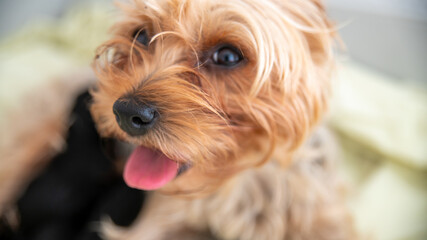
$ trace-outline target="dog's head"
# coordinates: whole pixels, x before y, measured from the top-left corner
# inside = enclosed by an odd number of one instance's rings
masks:
[[[279,144],[283,153],[277,160],[284,161],[303,141],[324,111],[329,88],[328,80],[332,62],[332,37],[331,26],[319,1],[315,0],[137,0],[121,6],[124,11],[124,19],[114,26],[114,37],[99,48],[94,64],[99,81],[97,89],[93,91],[94,100],[91,110],[98,128],[102,135],[115,137],[137,146],[125,166],[124,177],[130,186],[143,189],[153,189],[162,188],[170,191],[189,192],[210,190],[238,172],[261,164],[270,159],[272,153]]]

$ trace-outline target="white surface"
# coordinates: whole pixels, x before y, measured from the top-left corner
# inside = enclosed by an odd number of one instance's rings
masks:
[[[326,0],[327,5],[332,8],[345,9],[360,12],[370,13],[378,15],[387,15],[402,18],[416,19],[427,20],[427,0]]]
[[[410,79],[427,87],[427,0],[326,0],[327,7],[329,14],[335,22],[342,26],[339,32],[347,48],[347,52],[352,58],[369,66],[383,72],[396,79],[403,81]]]

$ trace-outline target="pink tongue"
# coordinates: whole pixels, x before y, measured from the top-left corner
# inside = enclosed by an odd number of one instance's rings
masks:
[[[144,147],[137,147],[133,152],[129,158],[125,166],[124,173],[124,179],[128,186],[139,189],[150,190],[156,189],[161,187],[172,180],[176,176],[178,169],[178,164],[161,153]]]

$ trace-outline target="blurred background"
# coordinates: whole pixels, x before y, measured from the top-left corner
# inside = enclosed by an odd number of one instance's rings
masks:
[[[335,77],[333,103],[327,123],[335,132],[342,146],[343,161],[340,166],[340,173],[349,185],[349,205],[354,212],[356,225],[365,235],[377,239],[391,240],[410,239],[418,240],[427,239],[427,10],[427,0],[325,0],[326,6],[331,17],[337,24],[340,35],[345,45],[345,51],[340,51],[337,72]],[[116,13],[109,0],[0,0],[0,125],[6,120],[10,112],[23,102],[25,96],[64,75],[89,65],[96,46],[107,37],[106,32]]]

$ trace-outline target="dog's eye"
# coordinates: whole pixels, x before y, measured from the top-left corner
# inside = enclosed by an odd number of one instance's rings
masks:
[[[220,48],[213,53],[212,58],[212,59],[215,64],[224,66],[229,67],[235,66],[237,64],[243,59],[242,54],[238,50],[233,47],[226,46],[221,48]]]
[[[136,40],[138,42],[146,46],[148,46],[148,44],[150,40],[149,38],[146,30],[137,30],[133,35],[133,36]]]

